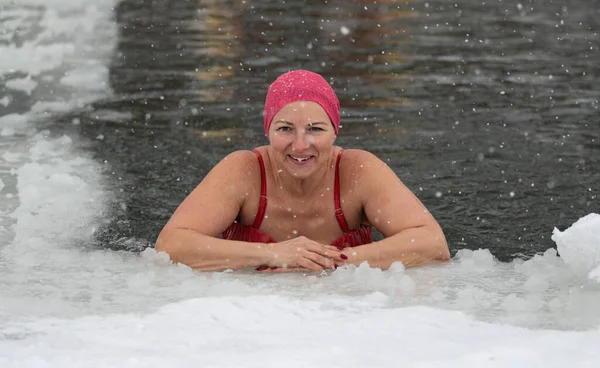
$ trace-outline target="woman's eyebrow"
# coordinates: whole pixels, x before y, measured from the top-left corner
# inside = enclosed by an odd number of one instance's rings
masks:
[[[294,125],[294,123],[284,120],[279,120],[275,122],[275,124],[279,124]],[[321,121],[316,121],[318,122],[309,122],[308,124],[309,126],[320,125],[326,125],[326,123]]]

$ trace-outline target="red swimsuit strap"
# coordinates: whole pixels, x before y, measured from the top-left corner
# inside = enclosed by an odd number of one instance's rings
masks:
[[[264,162],[262,156],[258,150],[254,149],[253,151],[256,155],[258,159],[260,165],[261,175],[261,189],[260,200],[258,210],[253,224],[253,228],[259,229],[264,217],[266,211],[267,199],[266,193],[267,189],[266,184],[266,178],[265,167]]]
[[[350,232],[345,218],[345,217],[341,208],[340,193],[339,166],[343,150],[344,149],[340,149],[336,160],[335,177],[334,196],[335,212],[336,218],[340,227],[344,233]]]

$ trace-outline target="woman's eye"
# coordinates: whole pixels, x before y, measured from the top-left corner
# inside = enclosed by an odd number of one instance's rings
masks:
[[[314,131],[323,131],[323,129],[319,127],[310,127],[309,130]]]
[[[280,127],[276,130],[278,131],[285,132],[290,131],[290,128],[288,127],[283,126],[285,127]]]

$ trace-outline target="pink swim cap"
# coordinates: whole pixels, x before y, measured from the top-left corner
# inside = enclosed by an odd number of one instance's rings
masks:
[[[280,75],[269,87],[266,98],[264,109],[264,129],[267,136],[273,118],[279,110],[288,104],[297,101],[312,101],[317,103],[325,110],[333,125],[336,136],[338,133],[340,122],[340,103],[333,89],[323,77],[316,73],[304,70],[296,70]]]

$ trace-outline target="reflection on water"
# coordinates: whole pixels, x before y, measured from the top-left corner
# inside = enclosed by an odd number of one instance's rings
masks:
[[[118,49],[110,68],[111,84],[116,97],[96,103],[93,110],[72,116],[82,122],[76,127],[93,141],[91,148],[99,161],[105,162],[115,196],[114,208],[99,239],[103,247],[126,248],[132,236],[152,243],[173,209],[219,159],[232,150],[264,144],[261,110],[267,86],[281,73],[294,68],[307,68],[323,74],[334,85],[342,103],[342,127],[338,145],[369,149],[387,162],[432,211],[445,230],[452,250],[486,248],[503,261],[519,255],[529,256],[553,246],[549,236],[554,226],[562,228],[598,208],[600,145],[598,87],[599,27],[598,1],[540,1],[525,3],[515,0],[499,2],[391,1],[247,1],[123,0],[116,11],[120,32]]]

